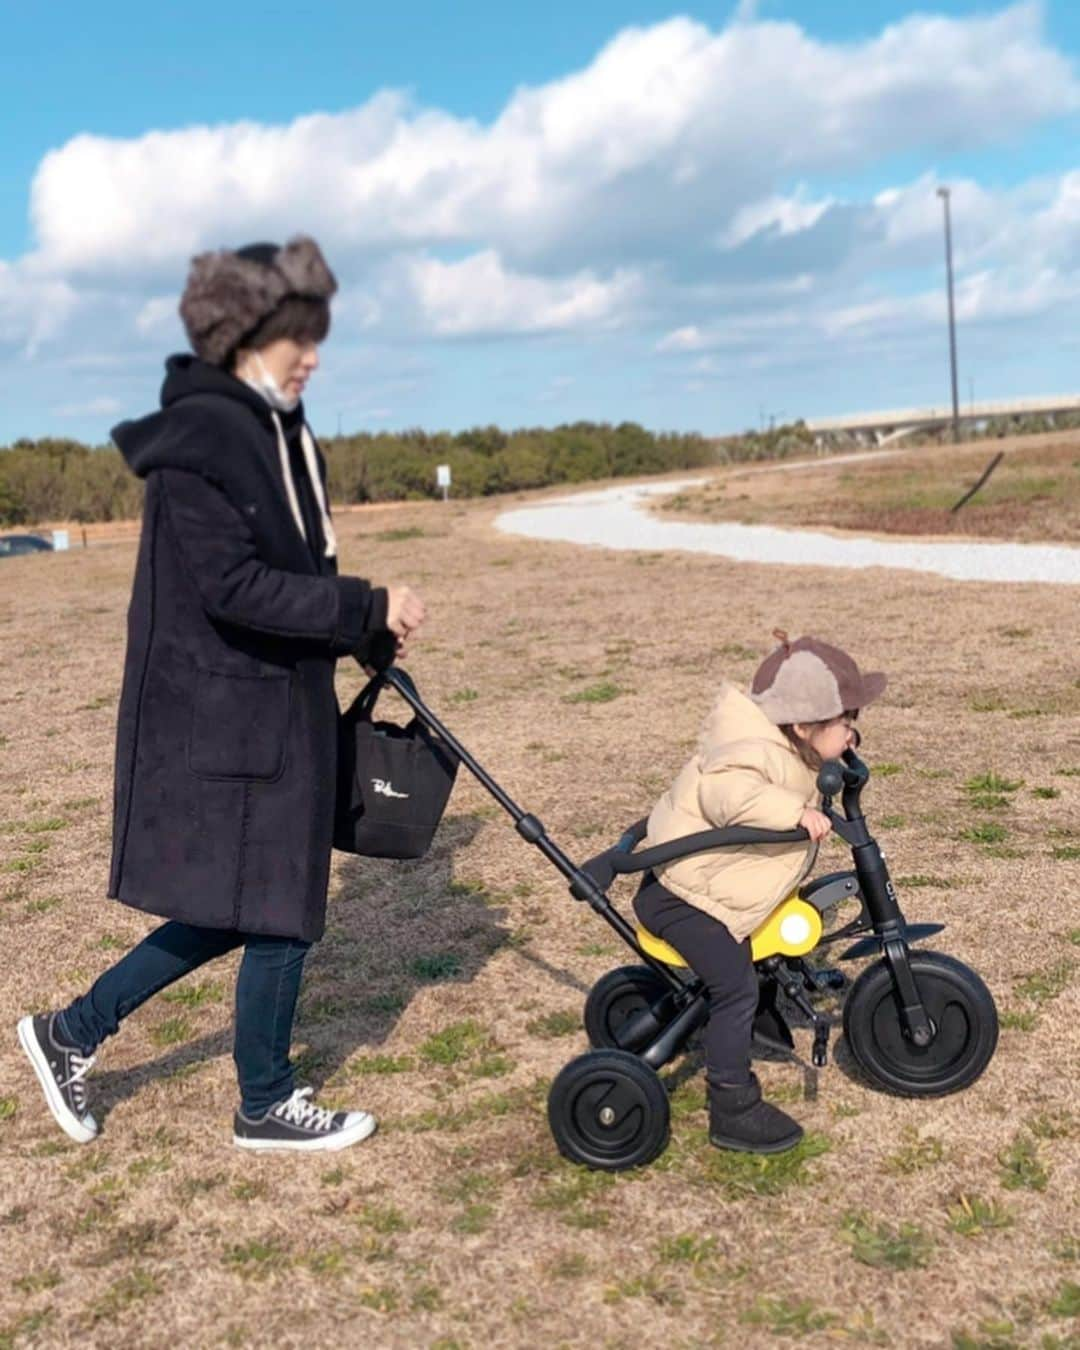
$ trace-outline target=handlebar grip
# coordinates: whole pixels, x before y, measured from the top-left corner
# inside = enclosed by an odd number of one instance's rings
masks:
[[[843,752],[842,757],[847,769],[845,776],[845,781],[849,782],[856,781],[863,784],[870,776],[870,769],[858,755],[854,749],[849,748]]]
[[[645,836],[647,829],[648,817],[642,817],[625,831],[615,846],[614,853],[629,854]]]
[[[824,762],[818,772],[817,779],[817,786],[825,798],[831,798],[837,795],[843,788],[845,781],[844,766],[835,760],[829,760]]]
[[[397,653],[397,639],[389,629],[381,629],[367,635],[361,645],[351,654],[362,668],[369,668],[378,674],[385,672],[394,664]]]

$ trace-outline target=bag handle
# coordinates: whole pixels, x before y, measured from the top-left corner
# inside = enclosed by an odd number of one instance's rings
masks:
[[[343,716],[350,720],[371,720],[375,704],[385,684],[385,672],[379,672],[369,678],[367,682],[356,695]]]
[[[394,665],[394,677],[392,681],[387,678],[392,666],[388,665],[375,671],[355,698],[350,708],[350,713],[370,718],[379,695],[389,682],[394,688],[402,684],[414,697],[418,697],[415,684],[410,675],[401,668]],[[367,674],[369,667],[361,658],[357,657],[357,662]]]

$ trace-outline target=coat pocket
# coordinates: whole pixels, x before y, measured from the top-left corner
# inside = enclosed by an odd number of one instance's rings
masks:
[[[193,774],[203,778],[271,781],[284,771],[288,733],[291,690],[291,677],[287,672],[255,675],[238,675],[199,668],[197,674],[188,747],[188,767]]]

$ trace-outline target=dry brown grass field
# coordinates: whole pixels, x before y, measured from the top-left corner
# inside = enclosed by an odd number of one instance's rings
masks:
[[[704,487],[669,497],[659,508],[698,519],[824,527],[882,534],[964,536],[1035,542],[1080,542],[1080,430],[941,446],[889,449],[877,456],[846,462],[841,455],[808,471],[790,472],[788,463],[767,463],[725,470]],[[986,484],[954,514],[951,510],[1000,450],[1005,454]]]
[[[420,587],[432,617],[409,662],[423,694],[516,798],[577,858],[597,852],[647,809],[690,750],[718,678],[748,679],[777,625],[837,639],[892,679],[884,701],[865,716],[863,753],[877,770],[865,799],[909,918],[948,924],[932,945],[972,964],[992,988],[1004,1023],[997,1053],[981,1081],[959,1096],[919,1102],[876,1093],[857,1074],[836,1037],[829,1067],[811,1069],[807,1031],[796,1031],[799,1061],[759,1060],[766,1092],[804,1122],[808,1138],[796,1153],[755,1160],[708,1147],[699,1054],[667,1071],[674,1115],[671,1148],[651,1169],[615,1176],[580,1171],[558,1158],[545,1123],[545,1092],[555,1072],[586,1047],[579,1014],[589,985],[627,955],[464,773],[432,854],[415,864],[336,858],[327,936],[310,957],[294,1052],[323,1098],[376,1111],[381,1129],[371,1141],[336,1156],[247,1156],[231,1147],[230,991],[235,962],[225,960],[140,1009],[104,1049],[92,1082],[101,1139],[78,1147],[56,1129],[14,1036],[18,1015],[66,1002],[152,924],[105,897],[110,830],[112,744],[134,544],[127,538],[70,553],[5,561],[0,586],[0,950],[0,1347],[333,1344],[386,1347],[765,1347],[780,1344],[1055,1348],[1080,1345],[1080,980],[1080,698],[1075,587],[964,584],[912,573],[747,566],[713,558],[591,551],[500,537],[490,527],[499,502],[356,511],[340,521],[345,568]],[[341,696],[358,688],[359,673],[341,667]],[[846,854],[833,843],[821,863],[843,867]]]

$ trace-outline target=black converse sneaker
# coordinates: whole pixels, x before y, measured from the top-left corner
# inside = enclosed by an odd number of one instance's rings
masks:
[[[87,1093],[85,1079],[95,1061],[94,1056],[85,1056],[76,1048],[59,1041],[54,1034],[56,1013],[23,1017],[18,1024],[19,1040],[34,1068],[53,1116],[66,1134],[79,1143],[87,1143],[98,1135],[98,1125],[87,1108]]]
[[[376,1128],[375,1118],[365,1111],[334,1112],[310,1100],[313,1088],[295,1089],[290,1097],[272,1106],[262,1118],[250,1119],[237,1110],[234,1120],[234,1144],[239,1147],[254,1150],[335,1151],[343,1149],[368,1137]]]

